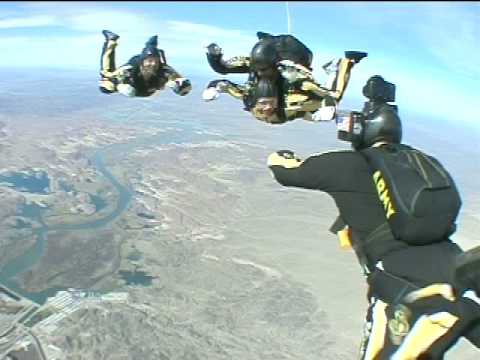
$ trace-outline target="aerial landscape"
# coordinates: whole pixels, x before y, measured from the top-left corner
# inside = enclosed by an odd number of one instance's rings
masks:
[[[62,97],[62,80],[60,72],[56,76],[57,90],[40,95],[33,92],[22,94],[37,111],[29,113],[21,102],[4,102],[2,117],[2,203],[2,227],[1,280],[8,288],[49,309],[61,298],[83,290],[84,296],[73,297],[70,313],[44,322],[21,320],[42,342],[45,353],[71,359],[109,358],[114,359],[256,358],[261,359],[298,358],[350,359],[355,356],[362,322],[362,275],[353,253],[340,250],[336,237],[326,231],[336,217],[333,201],[325,195],[284,189],[274,182],[266,166],[266,155],[280,148],[294,149],[303,156],[346,146],[337,142],[332,124],[293,123],[278,127],[257,123],[246,115],[229,116],[227,99],[213,110],[196,98],[189,100],[193,105],[183,106],[186,99],[164,94],[153,101],[141,99],[126,102],[112,96],[106,106],[102,94],[91,93],[79,102],[81,89],[91,80],[85,79],[69,89],[71,96]],[[457,240],[466,248],[471,247],[478,233],[479,195],[469,174],[479,165],[456,161],[463,155],[438,152],[437,156],[449,161],[464,194],[464,205]],[[20,86],[11,80],[4,87],[14,94]],[[436,143],[453,141],[438,133]],[[45,80],[32,78],[32,90]],[[46,97],[57,99],[45,105]],[[182,117],[173,110],[182,107]],[[346,308],[357,310],[345,313]]]
[[[293,150],[301,159],[327,151],[351,149],[350,144],[338,140],[335,121],[306,121],[299,119],[278,125],[256,120],[242,102],[223,93],[213,102],[206,102],[203,91],[212,79],[226,78],[208,67],[206,45],[216,41],[228,56],[248,55],[260,31],[296,34],[314,50],[313,73],[320,80],[323,63],[350,50],[368,51],[368,56],[354,67],[348,90],[339,107],[343,112],[363,109],[362,87],[370,76],[380,74],[396,85],[398,107],[403,129],[403,142],[431,154],[447,168],[455,181],[462,199],[457,231],[450,237],[465,250],[478,246],[480,239],[480,193],[477,176],[480,172],[480,130],[474,118],[478,101],[478,67],[470,61],[478,55],[478,5],[448,2],[435,8],[419,4],[381,3],[375,8],[369,3],[216,2],[72,3],[67,7],[54,2],[15,2],[0,4],[0,203],[0,360],[185,360],[282,360],[357,360],[368,306],[367,283],[354,251],[340,247],[339,238],[329,231],[338,214],[336,203],[326,193],[279,185],[266,164],[269,154],[279,150]],[[191,82],[192,90],[183,97],[171,85],[147,97],[132,97],[99,91],[99,63],[105,28],[120,33],[117,66],[125,62],[158,34],[159,46],[164,49],[169,63]],[[478,360],[478,350],[463,338],[445,355],[446,360]],[[227,78],[242,84],[248,74],[233,74]]]

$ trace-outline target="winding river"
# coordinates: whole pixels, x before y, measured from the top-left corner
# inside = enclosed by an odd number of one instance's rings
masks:
[[[61,230],[64,231],[76,231],[98,229],[106,226],[119,217],[127,208],[132,198],[132,191],[120,183],[106,167],[103,160],[104,156],[110,153],[116,154],[127,153],[140,146],[157,145],[172,143],[181,143],[186,141],[205,140],[205,136],[188,129],[189,131],[182,129],[179,131],[175,131],[136,140],[126,143],[115,144],[107,146],[97,151],[92,158],[93,163],[97,170],[114,186],[118,193],[118,197],[115,209],[109,214],[99,219],[76,224],[61,224],[53,226],[47,226],[42,220],[40,211],[34,207],[29,209],[28,208],[29,216],[35,218],[42,226],[34,232],[37,238],[35,244],[25,252],[5,265],[0,272],[0,282],[19,294],[40,304],[44,303],[47,297],[53,296],[57,291],[62,289],[53,288],[37,293],[31,293],[24,290],[20,287],[12,280],[15,276],[28,270],[34,267],[43,255],[49,231]]]
[[[97,170],[116,188],[118,195],[116,206],[114,210],[109,214],[102,218],[78,224],[62,224],[49,227],[42,222],[41,215],[38,211],[34,216],[43,226],[34,231],[37,238],[35,245],[33,246],[20,256],[5,265],[0,273],[0,281],[7,286],[18,293],[38,303],[44,303],[47,297],[54,295],[59,289],[52,288],[38,293],[33,293],[27,292],[19,287],[16,283],[11,280],[15,276],[32,268],[40,259],[44,252],[48,232],[57,230],[68,231],[89,230],[102,228],[120,216],[128,206],[132,196],[132,192],[126,187],[121,184],[108,170],[103,162],[102,151],[97,151],[93,157],[93,163]]]

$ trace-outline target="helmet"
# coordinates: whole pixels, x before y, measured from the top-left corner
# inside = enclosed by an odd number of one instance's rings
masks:
[[[273,41],[269,38],[265,38],[257,43],[252,49],[250,58],[251,60],[251,66],[253,70],[257,70],[257,68],[261,68],[274,67],[279,60],[277,50]]]
[[[271,123],[275,123],[279,121],[279,103],[277,87],[274,81],[266,79],[260,79],[254,88],[251,90],[250,103],[252,113],[257,119]]]
[[[338,139],[351,142],[354,149],[359,150],[369,147],[379,141],[385,141],[391,143],[401,143],[402,137],[402,127],[400,118],[398,115],[396,106],[383,103],[378,105],[366,113],[352,112],[345,116],[337,116]]]
[[[150,56],[153,56],[159,58],[160,56],[159,50],[157,47],[158,42],[158,38],[156,34],[150,38],[145,44],[145,46],[141,54],[141,58],[144,59]]]
[[[253,90],[253,97],[254,102],[260,98],[264,98],[277,97],[278,93],[276,84],[274,81],[267,79],[263,79],[263,78],[258,80],[258,81],[252,90]]]
[[[379,141],[386,141],[390,143],[401,143],[402,137],[402,127],[400,118],[398,115],[396,107],[383,103],[371,111],[365,118],[363,122],[362,131],[359,141],[353,143],[355,149],[359,149],[368,147]]]

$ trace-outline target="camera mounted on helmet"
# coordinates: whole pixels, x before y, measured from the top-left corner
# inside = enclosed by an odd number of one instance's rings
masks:
[[[376,75],[369,78],[362,91],[363,95],[370,101],[365,102],[362,112],[354,111],[350,112],[338,111],[336,116],[337,132],[337,136],[339,140],[351,142],[353,148],[357,150],[368,147],[379,141],[386,141],[400,144],[402,136],[402,128],[397,106],[389,103],[395,101],[395,85],[386,81],[380,76]]]
[[[395,102],[395,89],[396,89],[394,84],[386,81],[380,75],[376,75],[369,78],[364,86],[362,90],[363,95],[371,101],[379,103]]]

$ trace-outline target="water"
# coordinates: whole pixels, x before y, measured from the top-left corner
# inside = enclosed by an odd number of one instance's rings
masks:
[[[57,230],[66,231],[77,231],[103,228],[115,220],[127,209],[132,197],[132,191],[120,183],[106,167],[102,158],[110,154],[117,155],[121,153],[127,153],[140,146],[158,145],[200,140],[205,140],[205,135],[197,134],[189,127],[187,131],[173,131],[146,138],[137,139],[127,143],[111,145],[97,151],[92,158],[93,165],[114,187],[118,194],[117,204],[112,212],[98,219],[77,224],[61,224],[49,227],[44,224],[41,215],[43,209],[36,205],[27,205],[23,207],[22,216],[33,218],[41,223],[42,227],[34,231],[37,238],[36,243],[22,255],[14,259],[0,270],[0,282],[25,297],[40,304],[44,303],[48,297],[55,295],[61,288],[51,288],[38,293],[31,293],[20,288],[12,279],[19,274],[28,270],[35,266],[43,255],[45,250],[45,243],[48,237],[48,232]],[[153,278],[140,271],[119,273],[126,280],[127,284],[140,284],[146,286],[150,285]],[[91,195],[93,203],[97,206],[97,211],[106,206],[106,202],[100,197],[96,195]],[[74,189],[63,183],[64,188]],[[197,129],[203,126],[198,124]],[[34,190],[38,190],[37,186]]]
[[[50,180],[46,172],[34,172],[31,174],[24,172],[14,172],[4,175],[0,175],[0,183],[5,183],[9,186],[14,188],[19,191],[26,192],[41,194],[49,194]]]
[[[99,196],[90,194],[90,197],[92,201],[95,206],[97,212],[100,211],[107,206],[107,202]]]

